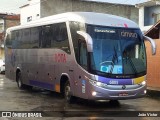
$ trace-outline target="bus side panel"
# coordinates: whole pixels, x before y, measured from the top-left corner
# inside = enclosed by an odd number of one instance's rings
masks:
[[[16,80],[16,77],[15,72],[16,74],[15,65],[16,63],[15,52],[16,54],[15,50],[10,49],[6,47],[5,50],[5,76],[10,79],[12,80]]]
[[[55,76],[54,70],[55,66],[54,68],[53,55],[53,49],[45,49],[33,50],[29,49],[31,50],[26,50],[25,55],[25,61],[21,63],[23,63],[22,68],[22,73],[24,84],[31,85],[31,86],[35,86],[46,89],[54,91],[54,74]],[[24,56],[23,54],[22,56]]]

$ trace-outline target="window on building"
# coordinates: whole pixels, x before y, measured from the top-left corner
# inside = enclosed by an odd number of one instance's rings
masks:
[[[32,20],[32,16],[28,16],[30,17],[27,17],[27,22],[33,21]]]
[[[154,21],[155,19],[154,23],[157,23],[160,19],[160,13],[156,14],[154,14]]]

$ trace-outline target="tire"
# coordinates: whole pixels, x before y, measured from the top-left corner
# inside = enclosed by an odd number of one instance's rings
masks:
[[[120,106],[120,104],[118,100],[110,100],[109,102],[111,106]]]
[[[15,81],[17,81],[17,85],[19,89],[24,89],[25,85],[23,84],[21,76],[21,72],[18,72],[17,76],[17,80]]]
[[[73,103],[75,99],[74,100],[75,97],[71,95],[71,90],[69,81],[68,80],[65,84],[64,89],[64,93],[65,101],[69,103],[69,104]]]

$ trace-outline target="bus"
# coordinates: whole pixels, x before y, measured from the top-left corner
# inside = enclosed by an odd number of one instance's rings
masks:
[[[75,97],[92,100],[118,100],[139,98],[146,94],[146,76],[147,72],[146,53],[144,41],[146,40],[150,41],[152,48],[152,54],[156,54],[156,47],[155,43],[151,38],[144,36],[136,23],[128,19],[117,16],[107,14],[90,12],[69,12],[47,17],[36,20],[23,25],[9,28],[6,33],[5,44],[5,57],[6,69],[5,73],[6,77],[17,82],[17,84],[20,89],[24,88],[24,86],[37,87],[64,94],[65,100],[70,103],[73,102]]]

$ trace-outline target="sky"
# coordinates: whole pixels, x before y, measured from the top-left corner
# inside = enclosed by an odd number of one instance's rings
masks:
[[[28,0],[0,0],[0,13],[7,13],[5,12],[10,13],[20,13],[20,8],[18,8],[28,3]]]
[[[28,3],[28,0],[0,0],[1,4],[0,2],[0,13],[18,13],[16,14],[20,13],[20,8],[18,8]],[[90,1],[96,1],[105,2],[114,3],[127,4],[136,5],[134,4],[140,3],[148,0],[87,0]]]

